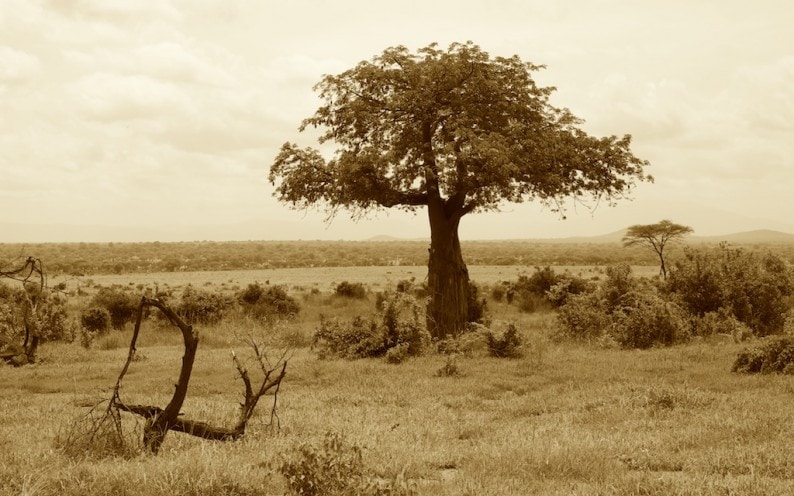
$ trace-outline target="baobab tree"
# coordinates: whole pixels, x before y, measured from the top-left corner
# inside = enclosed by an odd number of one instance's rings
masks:
[[[656,253],[660,261],[660,273],[666,280],[666,268],[664,250],[668,243],[677,241],[687,234],[692,233],[693,229],[690,227],[674,223],[669,220],[663,220],[655,224],[641,225],[636,225],[630,226],[622,239],[624,246],[633,246],[637,245],[647,247]]]
[[[338,75],[327,75],[315,86],[324,104],[298,128],[322,127],[320,142],[335,145],[334,158],[327,159],[316,149],[285,143],[271,166],[269,179],[276,187],[275,196],[296,208],[323,205],[331,217],[340,209],[348,209],[354,217],[379,208],[397,208],[413,211],[427,206],[431,235],[428,266],[428,329],[438,339],[461,332],[467,323],[470,278],[461,253],[458,229],[462,217],[471,213],[498,210],[503,203],[537,200],[559,212],[566,199],[592,198],[612,201],[624,196],[638,180],[651,180],[642,170],[649,164],[631,154],[631,136],[594,138],[576,126],[582,123],[566,109],[555,108],[548,102],[554,88],[537,86],[531,74],[543,67],[523,62],[518,56],[493,58],[470,41],[441,50],[434,43],[413,53],[403,46],[392,47]]]

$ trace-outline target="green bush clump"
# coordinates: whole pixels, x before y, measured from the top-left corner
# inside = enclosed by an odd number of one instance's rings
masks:
[[[707,312],[703,315],[698,317],[696,316],[691,318],[692,334],[696,336],[707,337],[717,335],[728,335],[733,337],[735,341],[741,341],[753,334],[752,331],[747,325],[740,321],[729,311],[725,308],[721,308],[715,312]]]
[[[732,372],[739,373],[775,373],[794,374],[794,337],[788,336],[768,337],[758,346],[740,351],[732,367]]]
[[[90,307],[81,313],[80,320],[82,327],[86,330],[93,333],[103,333],[109,330],[111,325],[111,317],[109,313],[105,308],[99,307]]]
[[[605,304],[601,297],[600,291],[593,292],[571,296],[564,305],[560,307],[557,316],[562,336],[576,340],[585,341],[592,341],[602,337],[611,322],[610,315],[606,314]]]
[[[584,279],[567,273],[558,274],[549,266],[541,268],[535,266],[535,272],[530,276],[521,274],[516,281],[509,284],[506,293],[506,298],[508,303],[516,302],[521,311],[529,313],[547,310],[551,307],[558,307],[563,305],[570,296],[584,293],[591,289],[590,283]]]
[[[509,323],[505,331],[501,334],[497,334],[490,330],[485,333],[487,348],[491,356],[499,358],[518,358],[522,356],[522,349],[521,351],[522,340],[517,328],[513,323]]]
[[[233,304],[233,300],[224,295],[195,288],[191,285],[187,285],[183,291],[179,301],[175,308],[176,313],[190,323],[209,324],[215,324],[221,321]]]
[[[608,338],[625,348],[645,348],[658,345],[668,345],[687,340],[690,334],[689,322],[686,313],[675,303],[665,299],[656,286],[647,281],[633,277],[631,269],[627,264],[620,264],[606,269],[607,278],[603,283],[586,293],[571,295],[560,309],[558,318],[563,336],[576,339],[591,340]]]
[[[138,300],[121,289],[117,287],[102,287],[97,293],[90,302],[88,306],[105,308],[109,312],[111,319],[111,326],[115,329],[122,329],[126,323],[132,321],[136,313],[138,305]]]
[[[12,288],[0,284],[0,335],[4,335],[13,340],[25,334],[25,313],[29,311],[30,305],[34,305],[36,310],[34,315],[29,315],[27,325],[37,332],[41,342],[63,341],[70,342],[74,340],[77,332],[76,325],[73,320],[69,318],[66,308],[66,299],[59,294],[50,292],[45,288],[43,292],[38,285],[28,284],[21,288]]]
[[[321,323],[314,335],[313,347],[317,348],[321,356],[331,355],[349,359],[384,356],[393,348],[400,347],[399,351],[392,352],[392,360],[402,360],[407,356],[416,356],[422,353],[431,339],[425,327],[424,314],[414,298],[404,293],[385,293],[382,302],[382,309],[378,315],[368,318],[357,316],[349,322],[342,322],[337,319],[327,319],[321,316]]]
[[[327,433],[321,446],[303,444],[281,462],[278,468],[279,472],[286,480],[291,494],[306,496],[382,496],[391,495],[395,496],[417,494],[404,480],[395,479],[390,481],[377,480],[372,472],[368,470],[363,461],[363,450],[358,446],[347,441],[337,433]]]
[[[674,303],[668,302],[661,298],[651,286],[644,290],[634,290],[625,295],[618,310],[612,314],[612,325],[609,332],[612,338],[624,348],[647,348],[658,345],[667,346],[688,339],[689,327],[683,311]]]
[[[668,289],[693,316],[701,317],[712,312],[727,312],[753,330],[755,335],[764,336],[780,332],[783,328],[791,297],[794,293],[794,275],[790,266],[778,256],[771,254],[761,256],[739,249],[733,249],[723,245],[718,250],[686,250],[685,257],[674,265],[667,281]]]
[[[283,286],[263,286],[258,283],[249,284],[247,288],[237,295],[245,313],[259,320],[268,321],[275,319],[282,319],[295,317],[300,311],[300,306],[297,300],[288,294],[286,290]]]
[[[335,295],[346,298],[362,299],[366,298],[367,293],[366,288],[361,282],[351,283],[347,281],[342,282],[337,284],[334,291]]]

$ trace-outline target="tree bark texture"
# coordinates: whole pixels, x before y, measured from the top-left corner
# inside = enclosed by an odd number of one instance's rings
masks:
[[[442,202],[430,202],[428,209],[431,231],[431,242],[429,251],[428,274],[428,288],[430,297],[427,314],[427,327],[433,338],[442,339],[459,335],[465,328],[468,318],[469,273],[463,259],[458,232],[458,228],[461,217],[460,212],[447,213]]]

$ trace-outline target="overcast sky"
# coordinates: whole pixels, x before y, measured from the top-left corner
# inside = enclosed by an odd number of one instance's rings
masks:
[[[1,0],[0,5],[0,224],[108,226],[81,236],[104,240],[126,226],[149,226],[173,238],[187,226],[208,226],[189,236],[205,239],[363,239],[380,234],[407,237],[428,237],[426,213],[382,212],[356,224],[342,215],[327,225],[321,212],[295,212],[277,202],[267,178],[269,167],[283,141],[315,146],[314,136],[296,131],[302,119],[311,115],[320,103],[311,87],[325,74],[340,72],[399,43],[415,50],[435,41],[442,45],[471,40],[493,55],[519,55],[523,60],[548,66],[536,76],[539,83],[558,87],[551,101],[586,120],[585,129],[594,135],[632,134],[634,154],[650,161],[655,183],[636,188],[632,201],[591,211],[580,207],[569,212],[567,220],[534,204],[505,205],[502,213],[471,215],[461,221],[463,239],[534,238],[603,234],[634,224],[669,219],[692,226],[697,234],[708,235],[765,228],[794,232],[794,4],[790,0],[572,1],[430,1],[106,0]]]

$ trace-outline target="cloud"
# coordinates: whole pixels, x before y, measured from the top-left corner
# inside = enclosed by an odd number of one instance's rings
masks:
[[[31,54],[21,50],[17,50],[6,46],[0,46],[0,83],[22,83],[31,80],[40,73],[41,65],[37,57]]]
[[[178,86],[145,76],[96,73],[79,79],[72,87],[72,92],[82,105],[84,111],[93,117],[101,120],[114,121],[144,118],[153,119],[172,113],[186,114],[195,113],[191,100]]]
[[[55,11],[66,16],[81,18],[98,19],[114,22],[131,22],[138,23],[145,19],[156,18],[171,21],[179,21],[182,17],[180,11],[168,1],[162,0],[137,0],[133,1],[123,0],[47,0],[46,5]]]

